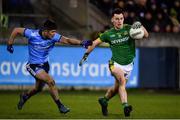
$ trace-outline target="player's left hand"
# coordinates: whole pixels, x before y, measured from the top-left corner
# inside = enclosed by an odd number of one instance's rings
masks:
[[[7,51],[11,53],[12,54],[14,52],[14,48],[13,48],[12,44],[8,44],[7,47]]]
[[[89,45],[90,47],[92,45],[92,41],[90,40],[83,40],[81,43],[82,46],[87,49]]]
[[[79,66],[83,66],[82,65],[85,61],[86,63],[89,53],[86,53],[82,56],[84,57],[80,60],[79,65]]]

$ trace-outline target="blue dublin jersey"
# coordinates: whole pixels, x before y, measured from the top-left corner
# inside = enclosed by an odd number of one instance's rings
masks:
[[[42,38],[42,37],[39,32],[39,30],[27,29],[24,30],[24,35],[28,40],[29,59],[28,62],[31,64],[41,64],[47,62],[49,59],[49,53],[52,49],[54,47],[55,43],[60,41],[61,37],[61,35],[57,33],[54,35],[52,39],[46,39]]]

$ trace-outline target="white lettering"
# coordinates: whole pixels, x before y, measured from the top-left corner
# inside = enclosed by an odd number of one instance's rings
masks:
[[[100,76],[106,76],[104,75],[109,76],[110,76],[110,72],[109,69],[108,64],[101,64],[100,67]]]
[[[127,41],[128,41],[129,37],[123,37],[125,38],[117,39],[114,40],[110,43],[115,44],[121,43]]]
[[[60,75],[61,70],[60,65],[59,63],[52,63],[51,66],[51,74],[53,75],[58,74],[56,75]],[[56,74],[55,72],[56,70]]]
[[[90,76],[94,77],[98,76],[99,72],[98,69],[98,65],[96,64],[91,64],[89,70],[89,72]]]
[[[1,71],[2,75],[10,75],[10,63],[5,61],[6,62],[2,62],[1,67]]]
[[[82,75],[85,76],[86,76],[86,70],[89,66],[89,64],[84,64],[82,68]]]
[[[19,68],[20,70],[21,63],[19,61],[17,64],[13,62],[12,63],[12,68],[15,74],[18,74]]]
[[[22,73],[26,76],[30,75],[28,71],[26,69],[26,63],[23,63],[22,66]]]
[[[69,64],[68,63],[64,63],[62,66],[63,71],[62,74],[64,76],[69,76],[70,74],[69,68]]]
[[[76,77],[80,76],[87,77],[85,76],[89,75],[93,77],[99,77],[110,76],[110,73],[108,69],[108,65],[106,64],[85,64],[81,67],[77,64],[70,63],[72,64],[66,63],[61,63],[63,64],[57,63],[52,63],[51,66],[51,75],[54,76],[59,76],[61,75],[65,77],[71,76]],[[11,62],[5,61],[0,64],[0,73],[3,75],[10,75],[14,74],[16,75],[21,74],[25,76],[26,76],[30,75],[28,71],[26,69],[26,63],[24,62]]]
[[[72,76],[76,77],[79,76],[81,71],[80,72],[80,68],[78,64],[76,68],[74,64],[71,64],[71,69],[70,67],[72,75]]]

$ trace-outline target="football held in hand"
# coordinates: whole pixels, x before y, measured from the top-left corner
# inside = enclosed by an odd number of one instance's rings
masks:
[[[138,28],[133,28],[132,26],[129,32],[131,38],[138,40],[143,38],[144,34],[143,26],[142,26]]]

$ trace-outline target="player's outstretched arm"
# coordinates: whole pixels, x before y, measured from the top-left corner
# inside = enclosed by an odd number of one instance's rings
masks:
[[[87,49],[89,45],[90,47],[92,45],[92,41],[90,40],[81,40],[83,41],[79,40],[70,38],[62,36],[60,42],[64,44],[78,45],[80,45]]]
[[[79,66],[83,66],[82,65],[87,59],[89,54],[93,51],[95,47],[101,43],[103,42],[98,38],[97,40],[96,38],[95,42],[94,40],[92,46],[89,46],[88,49],[87,49],[79,63]]]
[[[8,52],[13,53],[14,50],[12,45],[13,45],[15,37],[18,35],[23,35],[24,31],[25,28],[14,28],[7,43],[7,51],[10,51]]]
[[[146,29],[141,23],[142,22],[137,21],[133,23],[132,28],[137,29],[141,27],[142,27],[144,32],[144,36],[142,37],[147,38],[148,38],[149,34]]]
[[[144,38],[148,38],[149,34],[144,26],[142,26],[144,31]]]
[[[18,35],[23,35],[24,31],[25,28],[14,28],[12,32],[8,41],[9,42],[7,43],[12,45],[14,42],[15,37]]]

